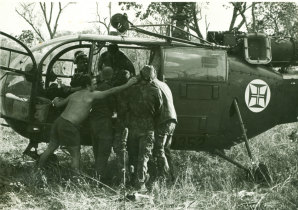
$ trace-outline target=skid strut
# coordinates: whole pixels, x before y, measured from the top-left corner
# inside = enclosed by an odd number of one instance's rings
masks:
[[[237,113],[238,119],[240,123],[242,134],[248,154],[248,155],[252,162],[253,167],[251,168],[247,168],[241,164],[232,159],[219,150],[216,149],[212,152],[215,154],[231,163],[244,170],[245,170],[248,176],[249,177],[256,181],[264,181],[268,183],[272,183],[272,179],[270,175],[269,176],[269,171],[266,165],[262,163],[260,163],[257,165],[254,164],[254,160],[249,146],[248,140],[244,123],[242,119],[241,113],[236,99],[234,99],[233,103],[235,107]]]
[[[242,133],[245,143],[246,148],[249,156],[252,161],[253,161],[253,159],[251,151],[249,145],[247,136],[246,132],[247,132],[245,128],[244,122],[243,122],[239,107],[236,99],[235,98],[233,102],[237,113],[237,114],[240,124],[242,132]]]
[[[222,152],[216,149],[216,150],[213,151],[213,153],[224,159],[233,164],[249,173],[250,173],[250,170],[241,164],[239,163],[227,156]]]

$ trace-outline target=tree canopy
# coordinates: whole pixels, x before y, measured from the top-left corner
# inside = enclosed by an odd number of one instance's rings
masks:
[[[235,31],[240,30],[244,25],[247,32],[263,32],[270,35],[295,37],[298,29],[298,12],[297,4],[293,2],[231,2],[232,10],[230,25],[228,31]],[[188,24],[189,28],[193,31],[200,37],[203,37],[199,25],[199,21],[203,21],[202,12],[205,8],[202,4],[195,2],[153,2],[148,5],[147,8],[143,8],[144,5],[133,2],[120,2],[119,5],[121,5],[123,11],[135,9],[137,19],[144,20],[153,19],[155,23],[166,24],[173,24],[173,20],[183,19],[183,14],[186,18],[185,24],[182,28]],[[205,18],[207,31],[208,29],[208,24]]]

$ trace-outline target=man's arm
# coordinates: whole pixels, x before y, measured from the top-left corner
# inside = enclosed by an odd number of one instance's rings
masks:
[[[130,79],[126,84],[116,87],[103,91],[93,91],[92,94],[95,100],[96,99],[101,99],[106,97],[112,94],[118,93],[119,92],[131,86],[137,82],[137,78],[134,77]]]
[[[54,98],[54,100],[52,102],[53,106],[58,107],[58,108],[61,107],[65,106],[68,102],[69,100],[69,95],[67,98],[63,99],[62,99],[58,97]]]

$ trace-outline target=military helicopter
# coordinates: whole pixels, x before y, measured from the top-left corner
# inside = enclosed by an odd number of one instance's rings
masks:
[[[158,79],[167,83],[172,91],[179,122],[175,131],[171,148],[177,150],[207,151],[220,156],[244,170],[249,171],[246,167],[225,155],[222,151],[244,141],[250,158],[254,160],[247,140],[279,124],[296,122],[298,114],[298,72],[286,72],[289,66],[297,66],[298,54],[298,41],[291,39],[281,39],[273,38],[261,33],[223,33],[213,32],[208,35],[208,41],[203,40],[172,25],[166,25],[167,35],[154,33],[132,24],[125,15],[117,14],[111,18],[111,23],[121,35],[89,35],[85,34],[68,36],[57,38],[38,45],[30,49],[20,41],[4,32],[0,32],[2,43],[10,41],[9,46],[0,45],[1,55],[0,72],[1,116],[11,128],[24,137],[28,138],[30,142],[24,153],[28,154],[40,142],[48,142],[51,124],[59,114],[51,105],[51,100],[39,94],[39,89],[46,89],[53,83],[60,79],[67,86],[74,72],[74,66],[73,53],[78,50],[84,51],[88,56],[88,72],[93,75],[98,75],[97,65],[99,56],[109,44],[117,44],[119,48],[128,54],[134,52],[130,59],[134,61],[135,67],[140,67],[144,64],[152,64],[158,72]],[[92,145],[87,127],[81,128],[82,145]],[[150,36],[145,38],[131,37],[123,35],[126,30],[130,30]],[[142,57],[143,63],[137,63],[136,54]],[[176,36],[174,30],[181,32],[184,36]],[[31,63],[30,71],[25,67]],[[39,85],[43,81],[43,86]]]

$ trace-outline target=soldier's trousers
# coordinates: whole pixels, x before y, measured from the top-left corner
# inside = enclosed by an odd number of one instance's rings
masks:
[[[174,179],[173,171],[173,167],[170,148],[172,141],[172,137],[177,123],[170,121],[167,122],[162,124],[155,130],[155,138],[153,152],[153,157],[155,165],[157,170],[155,176],[160,177],[166,178],[167,176],[171,176],[171,179]]]
[[[111,118],[92,118],[94,119],[90,119],[90,129],[92,138],[93,150],[95,161],[95,169],[97,172],[101,177],[103,179],[107,178],[107,173],[106,169],[107,167],[108,159],[110,155],[113,142],[113,131],[112,122]]]
[[[128,148],[129,164],[134,166],[135,172],[134,171],[135,177],[133,178],[137,185],[141,185],[148,181],[149,176],[148,175],[148,168],[147,164],[149,160],[149,159],[152,155],[153,144],[154,138],[154,132],[153,130],[145,131],[139,131],[141,130],[131,128],[129,131],[128,146]]]

